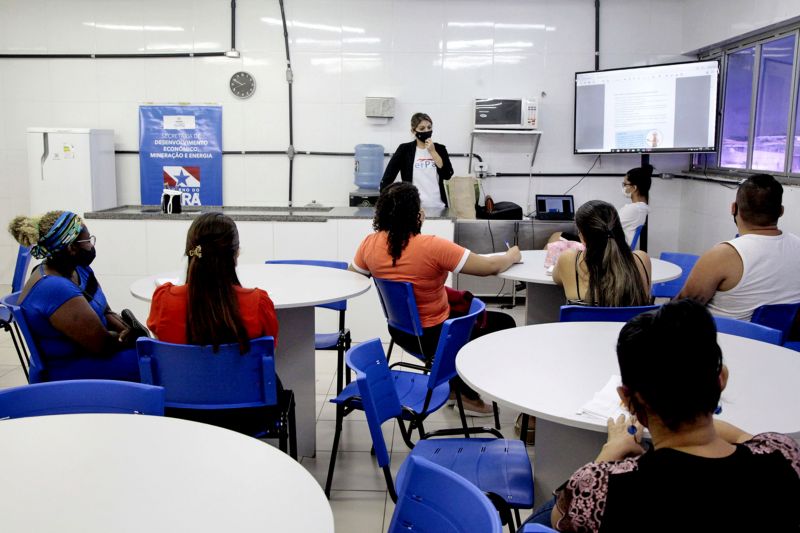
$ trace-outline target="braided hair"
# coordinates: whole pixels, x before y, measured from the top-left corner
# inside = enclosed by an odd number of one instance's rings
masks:
[[[393,183],[384,189],[380,195],[376,205],[373,227],[374,231],[386,231],[388,235],[388,251],[392,258],[392,266],[395,266],[411,237],[420,233],[422,223],[420,198],[417,188],[412,184],[407,182]]]

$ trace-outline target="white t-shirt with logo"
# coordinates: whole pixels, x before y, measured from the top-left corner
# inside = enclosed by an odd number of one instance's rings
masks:
[[[439,187],[437,168],[432,156],[427,149],[417,147],[414,159],[412,181],[419,191],[422,208],[444,208],[445,206],[441,199],[441,195]]]

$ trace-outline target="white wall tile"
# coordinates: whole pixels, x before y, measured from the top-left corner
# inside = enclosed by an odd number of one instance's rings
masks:
[[[10,53],[43,53],[47,51],[48,35],[49,30],[48,25],[42,15],[48,12],[49,0],[31,0],[29,1],[16,1],[12,3],[6,3],[4,34],[5,45]]]
[[[191,2],[186,1],[172,2],[162,2],[155,0],[145,0],[143,6],[143,13],[142,20],[144,29],[145,47],[146,52],[158,53],[171,52],[189,52],[194,50],[194,19],[186,9],[191,9]]]
[[[97,66],[94,60],[72,59],[57,59],[49,61],[50,84],[52,88],[52,102],[96,102],[99,97],[97,78]]]
[[[52,105],[50,122],[46,125],[51,127],[82,128],[96,127],[99,119],[97,102],[59,102]]]
[[[2,127],[4,127],[6,134],[6,149],[27,151],[26,131],[28,127],[37,126],[46,126],[50,125],[52,118],[52,104],[48,102],[15,101],[6,105],[4,110]]]
[[[145,65],[145,97],[148,102],[159,103],[195,102],[194,67],[193,60],[189,58],[173,58],[169,59],[157,59],[149,60]]]
[[[446,25],[444,14],[446,2],[431,2],[427,0],[394,0],[391,15],[393,34],[392,40],[394,52],[411,53],[427,53],[443,51],[443,30]],[[422,12],[426,16],[419,16]]]
[[[139,133],[138,129],[139,115],[139,104],[132,102],[101,102],[97,103],[97,120],[92,127],[111,129],[115,130],[115,148],[118,150],[138,150],[139,144]]]
[[[194,58],[194,71],[195,101],[224,104],[242,102],[230,90],[230,79],[232,75],[242,70],[242,58],[212,57]],[[257,90],[259,84],[257,79]]]
[[[138,104],[146,99],[146,60],[140,59],[126,59],[122,60],[106,59],[94,60],[96,72],[96,85],[97,97],[100,101],[115,102],[134,102]]]
[[[394,96],[391,73],[391,54],[375,52],[344,53],[342,57],[341,102],[345,104],[364,104],[365,96]]]
[[[244,107],[244,129],[243,150],[285,150],[289,144],[288,126],[289,122],[288,106],[284,105],[280,102],[271,103],[248,101]]]
[[[285,4],[287,22],[289,26],[289,32],[290,46],[293,51],[304,52],[340,52],[342,47],[342,37],[344,33],[342,26],[341,5],[340,0],[306,0],[302,2],[291,2]],[[347,35],[360,35],[348,28]]]
[[[5,98],[14,101],[50,102],[53,94],[49,72],[49,60],[38,60],[12,59],[3,61],[5,75],[4,80],[4,86]]]
[[[230,50],[230,23],[231,11],[229,2],[221,2],[217,0],[194,0],[192,8],[194,17],[193,22],[194,29],[193,36],[193,51],[198,52],[212,52]],[[237,26],[242,14],[238,10],[239,4],[237,1]]]
[[[96,2],[89,0],[80,0],[70,1],[67,7],[62,0],[49,0],[46,4],[46,12],[54,14],[54,17],[45,17],[43,22],[47,30],[47,49],[49,53],[92,53],[95,49],[95,29],[93,24],[96,6]]]
[[[145,51],[144,13],[152,4],[145,5],[139,0],[116,0],[112,2],[95,2],[94,16],[96,49],[98,53],[141,53]]]
[[[341,0],[342,24],[342,52],[385,52],[392,49],[392,39],[395,22],[388,14],[392,12],[393,0]]]
[[[115,157],[115,169],[117,181],[117,201],[119,205],[137,205],[141,204],[141,189],[140,174],[139,155],[122,154]]]
[[[398,104],[406,104],[436,102],[442,100],[442,53],[403,53],[394,53],[392,61],[392,87]]]
[[[303,52],[292,53],[292,62],[294,74],[293,95],[296,103],[339,103],[341,99],[342,60],[340,53],[322,52]]]

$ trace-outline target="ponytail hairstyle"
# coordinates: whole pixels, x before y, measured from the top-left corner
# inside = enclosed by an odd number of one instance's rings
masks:
[[[235,270],[239,246],[239,237],[235,222],[229,217],[219,212],[203,213],[195,219],[188,231],[185,252],[188,257],[187,277],[188,295],[186,330],[187,343],[197,345],[212,345],[216,351],[220,344],[239,342],[241,354],[249,351],[249,338],[241,316],[235,287],[241,286]]]
[[[654,167],[650,164],[646,164],[641,167],[633,168],[626,173],[628,181],[633,185],[637,187],[639,194],[643,196],[648,204],[649,202],[649,192],[651,185]]]
[[[646,305],[650,304],[649,289],[645,285],[630,248],[626,241],[617,211],[611,204],[598,200],[592,200],[582,205],[575,214],[576,225],[586,244],[585,261],[589,274],[589,292],[595,305],[606,307],[617,307]]]
[[[396,262],[401,256],[411,237],[420,233],[422,224],[420,198],[417,189],[413,184],[406,182],[392,183],[382,191],[376,204],[373,226],[374,231],[386,231],[388,235],[388,252],[392,258],[392,266],[396,266]]]

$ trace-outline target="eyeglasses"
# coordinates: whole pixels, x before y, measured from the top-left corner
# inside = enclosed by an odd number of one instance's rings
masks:
[[[96,240],[96,236],[92,235],[87,239],[77,240],[74,242],[79,243],[88,242],[93,246],[95,246]]]

